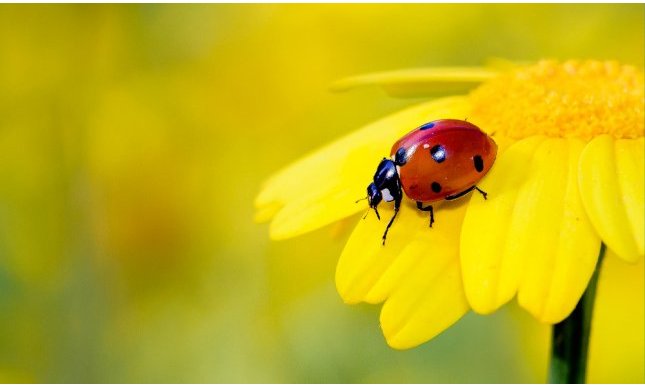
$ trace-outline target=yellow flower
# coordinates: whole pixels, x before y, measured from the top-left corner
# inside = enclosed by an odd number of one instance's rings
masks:
[[[411,201],[405,204],[390,231],[385,247],[380,244],[385,225],[372,214],[359,221],[340,257],[336,274],[337,288],[345,303],[384,303],[379,320],[389,346],[401,349],[413,347],[434,337],[471,310],[483,314],[491,313],[516,296],[520,305],[541,322],[558,323],[569,315],[580,298],[595,268],[602,241],[608,246],[610,254],[632,263],[644,256],[644,115],[643,74],[632,67],[612,62],[587,61],[543,62],[498,73],[483,69],[414,70],[356,78],[341,82],[338,89],[377,83],[396,95],[416,95],[441,89],[454,90],[485,82],[468,95],[441,98],[413,106],[371,124],[299,160],[270,178],[256,199],[257,221],[271,220],[270,234],[275,240],[293,237],[366,210],[365,202],[355,203],[356,198],[363,197],[379,160],[388,154],[391,144],[414,127],[437,118],[466,118],[491,134],[499,145],[498,160],[479,186],[489,194],[486,201],[480,194],[436,204],[434,228],[428,228],[427,213],[418,212]],[[391,205],[381,210],[384,220],[393,214]]]

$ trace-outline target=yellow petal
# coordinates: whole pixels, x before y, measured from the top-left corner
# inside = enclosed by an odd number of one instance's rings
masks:
[[[356,205],[355,200],[366,195],[365,190],[373,176],[377,164],[384,157],[388,157],[391,146],[400,137],[420,124],[434,119],[452,117],[467,117],[469,107],[466,97],[449,97],[413,106],[368,125],[309,155],[289,166],[271,178],[266,184],[256,199],[255,204],[261,214],[257,215],[260,219],[267,217],[262,212],[268,207],[278,208],[283,206],[276,214],[270,228],[271,237],[275,239],[289,238],[318,228],[360,211],[365,207],[364,201]]]
[[[362,302],[378,303],[383,301],[399,278],[395,278],[390,274],[387,286],[380,284],[380,297],[367,297],[386,271],[419,231],[426,231],[423,222],[416,210],[407,204],[403,205],[389,232],[385,245],[382,245],[382,236],[388,221],[393,216],[392,204],[389,203],[380,207],[381,221],[377,220],[376,215],[371,210],[365,218],[360,220],[345,246],[337,265],[336,274],[336,286],[339,293],[345,302],[351,304]],[[397,271],[404,274],[405,268],[403,263],[399,262]]]
[[[595,138],[587,144],[581,155],[579,166],[580,171],[579,184],[584,207],[592,223],[604,242],[624,260],[633,262],[643,257],[645,232],[644,221],[645,210],[644,205],[645,186],[644,175],[644,145],[643,138],[614,140],[610,135],[603,135]]]
[[[600,240],[588,219],[583,208],[578,189],[578,161],[584,144],[578,139],[550,139],[541,144],[536,153],[532,168],[536,172],[526,189],[536,192],[525,196],[519,195],[517,205],[525,200],[524,224],[518,224],[517,232],[529,235],[529,243],[522,246],[513,253],[524,257],[523,275],[518,292],[518,303],[543,322],[552,323],[559,322],[569,315],[582,295],[595,268],[600,247]]]
[[[460,266],[456,252],[444,245],[436,248],[432,257],[437,259],[431,261],[426,250],[424,255],[429,261],[419,265],[393,293],[383,306],[380,319],[381,326],[386,339],[390,346],[397,349],[406,349],[414,347],[431,339],[448,328],[462,317],[469,309],[463,290]]]
[[[489,194],[489,201],[473,196],[462,230],[462,263],[466,293],[473,309],[483,313],[491,312],[510,299],[517,289],[519,303],[541,321],[554,323],[561,320],[573,310],[594,270],[600,243],[583,210],[577,187],[577,165],[582,144],[579,140],[531,138],[513,145],[504,153],[482,185]]]
[[[496,76],[498,72],[491,69],[480,67],[436,67],[434,68],[419,68],[367,74],[342,79],[334,83],[330,88],[335,91],[345,91],[356,87],[376,85],[383,87],[388,94],[398,97],[418,97],[441,94],[466,92],[479,84]]]
[[[373,213],[360,221],[350,238],[342,254],[337,267],[336,278],[337,290],[346,303],[366,302],[377,303],[387,299],[381,315],[381,323],[384,334],[390,345],[395,348],[409,348],[428,340],[457,321],[468,309],[463,291],[458,256],[458,232],[465,209],[463,200],[435,207],[435,224],[429,229],[429,214],[418,210],[408,202],[404,205],[390,230],[385,246],[381,246],[381,236],[393,212],[385,209],[381,211],[382,220],[378,221]]]
[[[488,199],[484,200],[478,195],[472,196],[465,216],[461,234],[461,261],[466,295],[473,310],[483,314],[492,312],[512,298],[516,292],[521,271],[521,256],[504,254],[507,244],[511,245],[517,242],[506,238],[513,219],[514,209],[519,191],[527,182],[535,149],[544,141],[544,137],[537,136],[520,141],[512,145],[500,155],[486,177],[478,185],[488,193]]]
[[[639,140],[629,139],[619,139],[615,141],[616,157],[616,165],[620,189],[628,220],[632,230],[638,253],[642,257],[645,253],[645,171],[644,142],[642,136]]]

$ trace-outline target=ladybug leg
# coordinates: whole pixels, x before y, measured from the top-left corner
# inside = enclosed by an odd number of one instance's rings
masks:
[[[475,189],[483,196],[486,201],[487,198],[487,193],[479,188],[480,187],[474,186]]]
[[[401,198],[400,197],[396,199],[395,198],[394,213],[393,217],[390,220],[386,228],[382,238],[382,244],[384,245],[385,243],[388,231],[397,215],[400,207],[401,202]]]
[[[423,207],[423,203],[418,201],[415,203],[417,204],[417,208],[422,211],[429,211],[430,213],[430,222],[429,227],[433,227],[432,226],[434,222],[434,216],[433,207],[434,206],[430,205],[426,207]]]

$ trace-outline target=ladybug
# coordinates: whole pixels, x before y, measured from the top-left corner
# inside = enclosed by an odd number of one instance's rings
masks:
[[[410,199],[415,200],[419,211],[430,211],[430,228],[434,222],[433,205],[423,206],[424,202],[430,203],[443,200],[453,200],[461,197],[473,190],[477,190],[486,200],[487,194],[475,185],[485,176],[492,166],[496,158],[497,146],[493,139],[472,123],[455,119],[440,119],[422,125],[405,135],[394,144],[391,150],[391,159],[384,158],[379,164],[373,178],[373,182],[367,187],[369,205],[380,219],[377,206],[383,199],[387,202],[394,201],[394,214],[390,220],[383,235],[384,245],[388,231],[398,213],[404,192]]]

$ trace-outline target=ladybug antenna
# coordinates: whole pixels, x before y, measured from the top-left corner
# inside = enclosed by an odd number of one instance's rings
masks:
[[[355,203],[357,203],[363,200],[367,200],[368,199],[367,195],[365,198],[362,198],[355,201]]]
[[[364,220],[364,218],[365,220],[370,211],[370,209],[368,209],[362,219]]]

